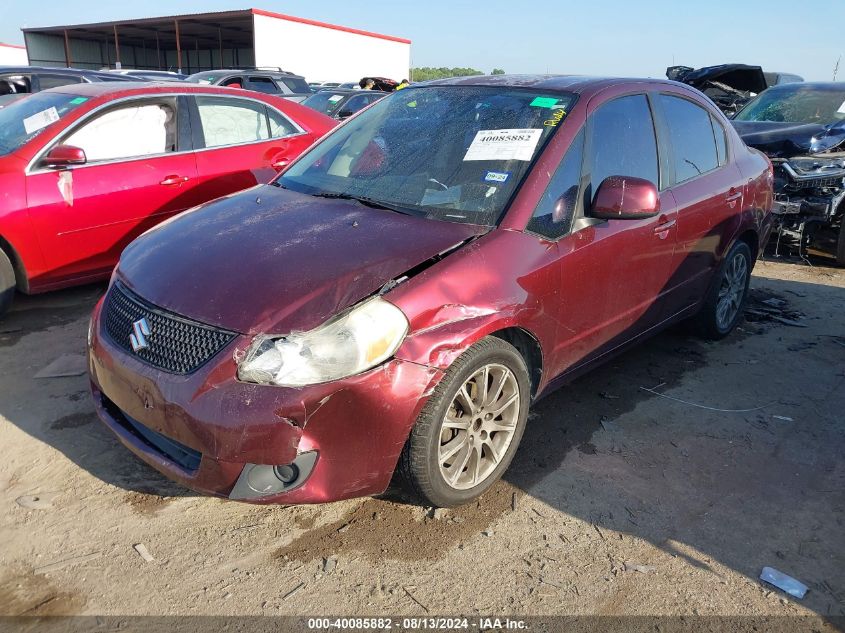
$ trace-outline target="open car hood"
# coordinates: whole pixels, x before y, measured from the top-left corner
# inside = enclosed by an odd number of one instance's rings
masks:
[[[332,316],[379,290],[385,283],[473,237],[489,231],[486,227],[432,220],[364,206],[355,201],[318,198],[264,184],[181,214],[144,234],[125,249],[118,267],[118,276],[132,290],[151,303],[185,317],[239,332],[281,334],[314,328]]]
[[[741,64],[724,64],[696,69],[684,66],[675,66],[667,68],[666,75],[669,79],[688,84],[696,88],[701,89],[711,82],[718,82],[740,92],[759,93],[767,88],[767,83],[761,67]]]

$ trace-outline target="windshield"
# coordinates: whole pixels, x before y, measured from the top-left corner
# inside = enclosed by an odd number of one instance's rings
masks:
[[[840,88],[826,89],[800,84],[788,84],[764,91],[736,115],[735,120],[742,121],[761,121],[827,125],[845,119],[845,84]]]
[[[338,94],[328,90],[324,90],[305,99],[301,104],[324,114],[331,116],[337,110],[344,98],[344,94]]]
[[[0,156],[13,152],[34,138],[49,125],[62,118],[87,101],[88,98],[65,93],[51,92],[41,92],[12,103],[0,109]]]
[[[364,199],[400,211],[447,221],[485,225],[495,225],[536,157],[565,117],[575,99],[573,94],[555,94],[503,87],[451,86],[424,86],[405,89],[388,96],[340,127],[291,166],[274,184],[307,194]]]

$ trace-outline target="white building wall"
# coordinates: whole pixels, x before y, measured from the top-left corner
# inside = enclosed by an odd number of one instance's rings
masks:
[[[28,62],[26,49],[7,45],[0,43],[0,65],[27,65]]]
[[[334,81],[341,82],[356,81],[365,76],[379,76],[400,80],[408,77],[410,62],[410,43],[403,42],[263,15],[254,14],[255,62],[257,66],[276,66],[303,76],[309,81]]]

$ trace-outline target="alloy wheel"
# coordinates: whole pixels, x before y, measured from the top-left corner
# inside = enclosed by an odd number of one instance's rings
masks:
[[[723,330],[729,329],[737,316],[743,301],[747,286],[748,264],[743,253],[737,252],[733,257],[724,270],[720,284],[716,309],[716,318],[719,328]]]
[[[456,393],[441,424],[438,460],[441,476],[451,488],[462,490],[473,488],[486,480],[496,469],[507,452],[516,431],[520,412],[520,395],[518,382],[512,371],[502,364],[487,364],[480,368],[468,378]]]

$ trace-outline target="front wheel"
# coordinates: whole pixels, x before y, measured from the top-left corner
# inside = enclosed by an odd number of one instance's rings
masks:
[[[749,286],[752,260],[750,249],[745,242],[736,242],[724,258],[700,312],[696,317],[696,325],[700,335],[713,340],[724,338],[734,329],[741,318]]]
[[[487,337],[471,347],[453,363],[423,409],[410,435],[400,459],[400,473],[407,484],[431,506],[450,507],[467,503],[480,495],[499,479],[510,463],[522,438],[527,418],[530,395],[529,373],[522,355],[511,345],[499,338]]]
[[[16,285],[16,279],[14,269],[6,253],[0,250],[0,317],[9,310],[13,301]]]

